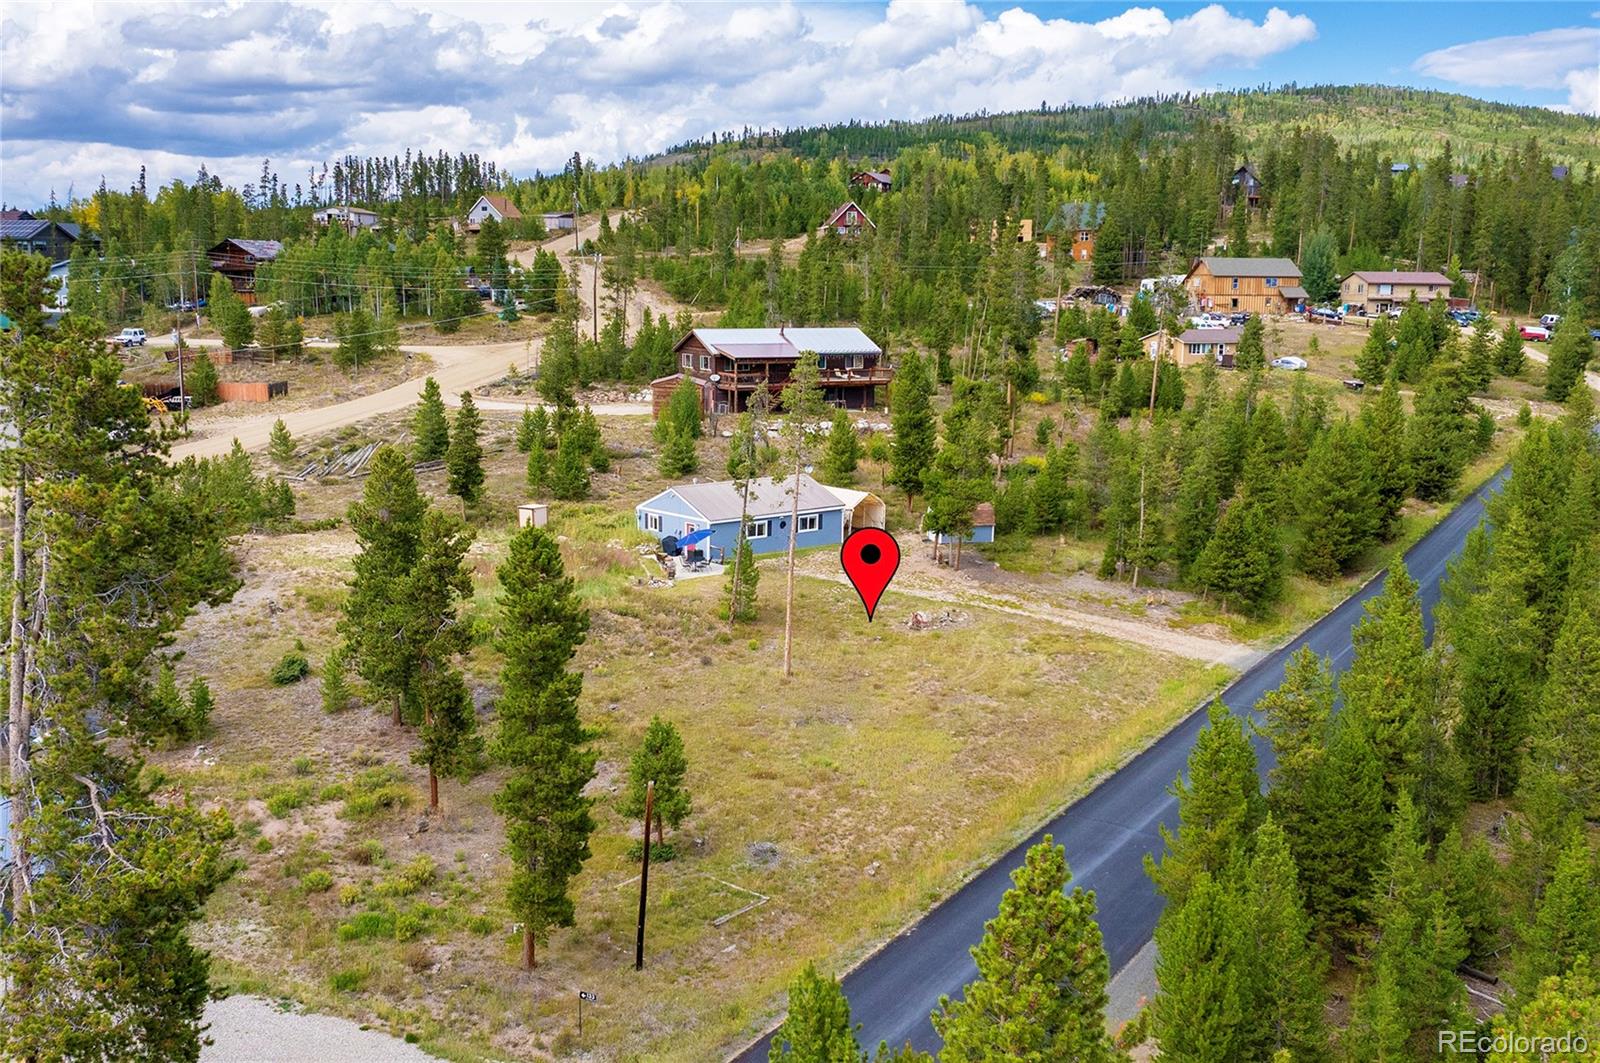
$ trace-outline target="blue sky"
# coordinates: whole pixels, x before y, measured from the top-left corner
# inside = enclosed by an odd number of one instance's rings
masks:
[[[1600,111],[1600,4],[1474,3],[1079,4],[923,2],[824,4],[658,0],[556,4],[429,0],[262,0],[252,3],[52,3],[12,0],[0,12],[0,200],[28,206],[107,183],[126,188],[144,163],[153,183],[192,176],[201,164],[240,186],[259,175],[264,157],[286,181],[305,181],[310,167],[345,154],[400,153],[407,149],[473,151],[519,173],[558,167],[575,150],[602,160],[644,154],[714,130],[1031,107],[1041,102],[1104,102],[1144,94],[1299,82],[1408,84],[1594,114]]]

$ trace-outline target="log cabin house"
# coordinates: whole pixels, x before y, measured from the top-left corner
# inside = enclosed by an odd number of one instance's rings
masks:
[[[255,282],[256,269],[260,263],[274,260],[283,248],[281,242],[268,240],[235,239],[229,238],[208,249],[207,256],[211,270],[226,277],[234,291],[246,305],[256,305]]]
[[[851,177],[849,183],[853,186],[885,192],[891,191],[892,185],[892,176],[888,169],[856,172]]]
[[[1059,244],[1070,242],[1070,257],[1075,262],[1087,262],[1092,258],[1096,234],[1104,220],[1106,205],[1102,202],[1070,202],[1062,204],[1043,226],[1045,237],[1045,255],[1053,255]]]
[[[1234,258],[1213,256],[1198,258],[1184,277],[1182,287],[1194,305],[1203,310],[1236,311],[1278,314],[1290,313],[1306,301],[1306,291],[1300,286],[1301,272],[1293,262],[1284,258]]]
[[[1262,184],[1259,177],[1250,163],[1246,160],[1231,176],[1228,184],[1223,192],[1223,205],[1230,210],[1241,201],[1251,210],[1259,210],[1262,202]]]
[[[894,372],[883,363],[883,351],[858,328],[702,328],[693,330],[674,347],[679,372],[651,382],[653,414],[659,415],[682,380],[688,378],[700,389],[702,412],[737,413],[747,409],[752,394],[765,387],[775,403],[798,358],[809,353],[821,360],[820,384],[826,402],[845,409],[867,409],[877,405],[877,388],[890,384]]]

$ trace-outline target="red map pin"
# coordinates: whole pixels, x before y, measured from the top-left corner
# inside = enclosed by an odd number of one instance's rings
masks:
[[[843,570],[860,596],[870,623],[880,598],[897,571],[900,560],[900,553],[896,539],[880,528],[863,528],[855,531],[845,540],[841,548],[841,562]]]

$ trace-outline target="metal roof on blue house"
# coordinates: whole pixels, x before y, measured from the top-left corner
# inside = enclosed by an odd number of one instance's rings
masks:
[[[747,519],[752,550],[759,555],[788,549],[789,520],[797,518],[796,544],[798,548],[841,544],[863,493],[850,491],[844,497],[805,474],[798,476],[798,501],[793,494],[796,478],[750,480]],[[700,544],[707,556],[729,556],[737,546],[739,521],[746,509],[743,488],[733,480],[675,485],[636,505],[637,527],[660,539],[678,539],[709,528],[712,534]]]

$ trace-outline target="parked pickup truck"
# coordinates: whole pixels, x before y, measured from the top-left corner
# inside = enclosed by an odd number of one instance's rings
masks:
[[[1522,325],[1520,329],[1520,335],[1524,340],[1543,342],[1549,341],[1551,337],[1551,330],[1546,326]]]

